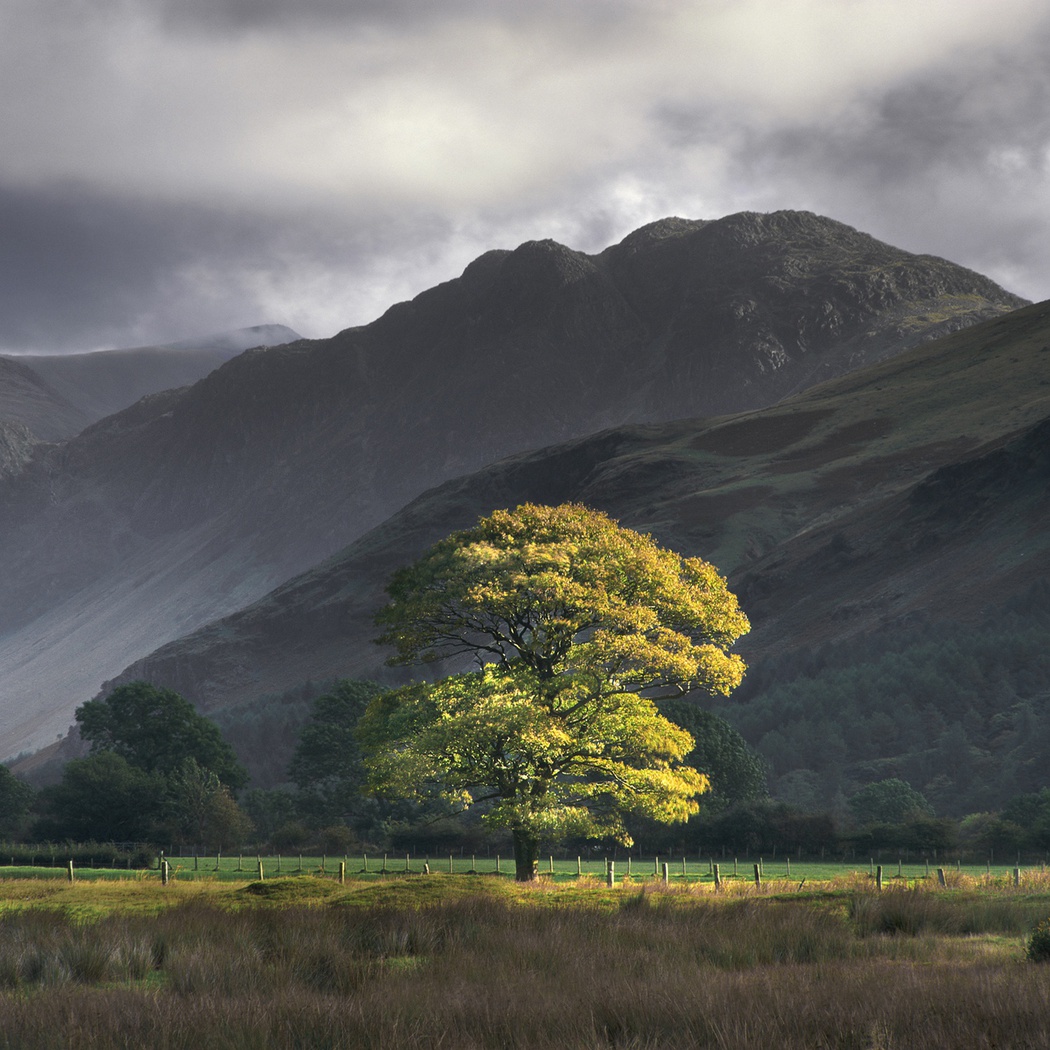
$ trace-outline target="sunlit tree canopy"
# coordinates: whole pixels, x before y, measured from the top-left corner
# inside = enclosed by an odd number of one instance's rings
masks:
[[[696,812],[708,778],[681,762],[693,746],[693,737],[657,713],[654,697],[697,688],[725,694],[740,682],[745,666],[729,649],[749,625],[718,571],[701,559],[681,557],[597,511],[573,504],[552,507],[529,505],[498,512],[434,545],[417,563],[396,573],[388,589],[391,600],[378,616],[383,642],[395,647],[395,663],[469,657],[476,668],[432,683],[416,683],[374,699],[360,725],[375,789],[415,795],[439,794],[463,808],[486,801],[486,821],[512,830],[519,878],[533,877],[539,838],[573,834],[627,838],[621,814],[636,811],[662,821],[683,821]]]

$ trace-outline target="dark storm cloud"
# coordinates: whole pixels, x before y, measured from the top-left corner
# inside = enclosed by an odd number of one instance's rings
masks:
[[[104,197],[82,187],[66,186],[49,190],[0,188],[0,227],[5,232],[0,244],[0,345],[4,348],[83,349],[82,340],[97,346],[127,328],[128,322],[152,302],[164,275],[189,259],[201,234],[212,240],[215,230],[186,211]]]
[[[189,204],[168,204],[102,195],[87,187],[68,184],[48,189],[0,191],[0,351],[60,352],[156,342],[274,320],[302,326],[303,334],[330,334],[375,301],[414,289],[376,266],[376,257],[402,258],[449,233],[440,219],[421,214],[380,218],[372,225],[338,226],[327,215],[291,210],[263,214]],[[298,300],[322,295],[329,301],[328,327],[315,333],[298,310]]]

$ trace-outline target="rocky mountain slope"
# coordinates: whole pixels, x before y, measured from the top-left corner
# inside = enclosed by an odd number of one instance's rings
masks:
[[[249,348],[264,345],[274,345],[300,339],[297,333],[283,325],[261,325],[170,344],[76,354],[0,356],[0,420],[24,424],[37,439],[52,442],[70,438],[92,423],[128,407],[146,395],[195,383],[235,355]]]
[[[768,406],[802,387],[1016,307],[1022,302],[980,276],[939,259],[908,255],[828,219],[788,212],[768,215],[743,214],[712,222],[663,220],[593,257],[545,241],[483,255],[458,278],[392,308],[374,323],[319,342],[300,341],[235,357],[189,389],[155,395],[98,422],[70,441],[38,450],[0,485],[0,754],[39,746],[65,731],[73,710],[107,678],[162,643],[233,612],[362,535],[430,485],[476,469],[501,456],[629,423]],[[635,480],[643,492],[653,479],[644,468]]]
[[[23,428],[31,436],[31,440],[58,440],[72,436],[92,421],[88,413],[62,396],[36,371],[20,358],[0,356],[0,426]],[[0,465],[5,474],[11,472]]]

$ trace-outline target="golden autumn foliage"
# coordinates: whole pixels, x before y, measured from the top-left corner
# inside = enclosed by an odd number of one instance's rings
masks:
[[[749,625],[718,571],[698,558],[684,558],[583,505],[528,506],[498,512],[436,544],[415,564],[396,573],[389,586],[390,602],[376,620],[385,630],[379,641],[395,646],[394,663],[471,657],[477,669],[430,683],[417,683],[376,697],[362,721],[362,738],[368,750],[375,789],[418,796],[438,794],[463,807],[487,801],[486,821],[512,830],[519,878],[533,877],[539,837],[573,834],[626,836],[621,814],[638,811],[661,821],[683,821],[698,810],[696,799],[708,786],[704,775],[681,763],[694,744],[691,736],[657,713],[652,694],[698,688],[726,694],[740,682],[745,666],[729,649]]]

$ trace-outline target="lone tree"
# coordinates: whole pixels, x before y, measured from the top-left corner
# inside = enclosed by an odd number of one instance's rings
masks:
[[[536,878],[540,836],[611,836],[629,845],[622,814],[635,811],[663,822],[684,821],[698,811],[697,796],[708,788],[707,776],[681,763],[694,744],[691,735],[657,713],[654,698],[697,688],[726,694],[742,680],[744,663],[728,650],[750,625],[713,566],[660,548],[651,538],[619,526],[605,514],[574,504],[551,507],[526,504],[513,511],[499,511],[436,544],[417,563],[396,573],[388,588],[391,601],[376,617],[384,632],[378,641],[395,646],[394,664],[471,657],[477,668],[430,683],[416,683],[373,698],[360,724],[373,789],[424,798],[440,795],[461,809],[485,802],[485,822],[512,831],[518,881]]]

